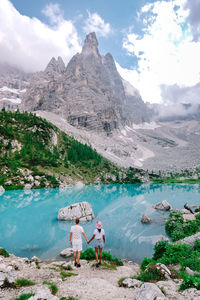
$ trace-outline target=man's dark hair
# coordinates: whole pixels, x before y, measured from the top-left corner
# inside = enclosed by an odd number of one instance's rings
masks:
[[[79,218],[75,218],[77,219],[75,220],[76,224],[79,224]]]

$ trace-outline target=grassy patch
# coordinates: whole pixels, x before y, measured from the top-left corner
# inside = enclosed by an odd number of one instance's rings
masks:
[[[67,265],[67,266],[62,265],[61,267],[60,265],[60,269],[63,270],[71,271],[72,270],[72,266],[71,265]]]
[[[28,299],[36,294],[32,293],[28,293],[26,294],[22,294],[18,297],[13,299],[16,300],[24,300]]]
[[[156,184],[163,184],[161,183],[165,184],[178,183],[176,184],[181,183],[189,184],[196,183],[200,183],[200,178],[195,179],[191,178],[180,179],[176,178],[152,178],[151,181]]]
[[[0,255],[5,257],[9,257],[10,255],[9,254],[5,249],[1,248],[0,249]]]
[[[31,286],[36,284],[37,283],[24,278],[19,278],[21,279],[17,279],[15,282],[15,287],[18,288],[25,286]]]
[[[54,284],[50,282],[46,281],[43,281],[43,285],[44,284],[48,285],[50,289],[52,294],[55,295],[56,295],[57,291],[58,291],[58,287]]]
[[[62,271],[61,270],[60,274],[63,280],[67,277],[75,276],[79,276],[77,275],[79,274],[75,273]]]
[[[123,277],[118,280],[118,286],[120,287],[124,285],[122,285],[123,281],[128,277]]]
[[[163,275],[160,271],[160,270],[157,269],[156,265],[148,265],[146,269],[144,270],[146,271],[141,272],[141,273],[137,278],[137,279],[142,281],[145,282],[154,282],[158,281],[163,280],[165,279]]]
[[[38,269],[40,269],[39,261],[37,260],[35,262],[37,270]]]
[[[104,264],[103,262],[101,266],[107,268],[108,269],[117,270],[116,266],[114,265],[108,264],[104,262]]]

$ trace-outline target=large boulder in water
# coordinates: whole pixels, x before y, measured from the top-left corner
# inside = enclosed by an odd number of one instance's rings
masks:
[[[92,220],[94,218],[94,214],[91,205],[87,202],[79,202],[81,203],[76,203],[66,207],[60,209],[57,218],[59,220],[72,221],[76,219],[76,218],[80,218],[78,219],[83,222]]]
[[[158,210],[162,210],[167,211],[172,209],[172,206],[165,200],[163,200],[163,201],[156,204],[154,208]]]

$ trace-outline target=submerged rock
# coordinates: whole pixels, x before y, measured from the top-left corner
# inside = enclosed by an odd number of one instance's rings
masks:
[[[60,209],[57,218],[59,220],[72,221],[76,219],[76,218],[80,218],[78,219],[83,222],[92,220],[94,218],[94,214],[91,205],[87,202],[79,202],[81,203],[76,203],[66,207]]]
[[[141,218],[141,222],[144,223],[150,223],[152,221],[150,217],[148,215],[144,214],[143,214]]]
[[[172,209],[172,206],[165,200],[163,200],[163,201],[156,204],[154,208],[158,210],[162,210],[167,211]]]

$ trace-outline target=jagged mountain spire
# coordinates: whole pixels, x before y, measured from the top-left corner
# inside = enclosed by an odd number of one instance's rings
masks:
[[[83,47],[82,52],[83,55],[90,55],[92,54],[97,57],[101,57],[100,56],[98,49],[98,43],[95,32],[91,32],[93,33],[89,33],[86,37]]]
[[[53,71],[53,72],[62,73],[63,73],[65,69],[65,65],[61,57],[60,58],[60,55],[56,61],[55,57],[52,57],[52,58],[48,64],[45,70],[45,72],[50,73]]]

